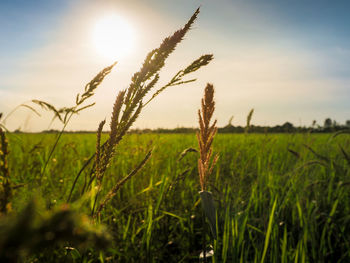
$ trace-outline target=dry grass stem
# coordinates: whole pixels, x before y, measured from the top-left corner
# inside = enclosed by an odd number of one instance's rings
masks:
[[[134,170],[118,182],[107,194],[102,202],[101,202],[97,211],[97,214],[100,214],[103,209],[106,205],[113,197],[121,187],[139,171],[141,170],[141,169],[146,163],[151,156],[152,152],[152,151],[153,150],[149,151],[145,157]]]
[[[101,148],[101,144],[100,146],[101,140],[101,136],[103,127],[106,121],[105,120],[100,123],[97,131],[96,148],[96,176],[99,181],[100,179],[100,166]]]

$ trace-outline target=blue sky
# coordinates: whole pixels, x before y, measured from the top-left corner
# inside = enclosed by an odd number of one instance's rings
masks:
[[[67,9],[67,3],[64,1],[41,1],[3,0],[0,4],[0,14],[1,32],[2,36],[7,36],[0,39],[1,50],[0,51],[1,56],[6,56],[10,57],[19,52],[27,52],[34,48],[42,45],[48,41],[48,37],[50,33],[57,25],[60,18]]]
[[[274,125],[289,121],[297,125],[310,125],[315,118],[321,125],[326,117],[331,117],[342,123],[350,117],[350,78],[349,15],[350,5],[349,1],[275,1],[232,1],[190,1],[186,0],[172,1],[148,0],[115,1],[109,0],[94,1],[42,0],[27,1],[17,0],[10,1],[0,1],[0,68],[0,112],[7,113],[19,104],[34,98],[46,100],[59,107],[73,104],[75,96],[94,75],[113,60],[99,57],[91,42],[90,34],[95,21],[109,13],[115,13],[124,17],[135,28],[136,40],[132,54],[120,60],[116,68],[101,86],[95,96],[96,106],[75,118],[68,128],[94,130],[102,119],[109,118],[114,96],[118,90],[126,87],[133,72],[137,70],[147,52],[159,44],[161,40],[183,25],[197,7],[201,5],[201,12],[196,25],[169,60],[164,75],[163,81],[180,67],[184,66],[204,53],[213,53],[215,57],[213,63],[196,74],[198,82],[182,87],[170,89],[160,96],[153,104],[146,108],[136,126],[142,128],[196,126],[196,113],[205,83],[212,82],[216,89],[217,106],[216,115],[220,125],[225,125],[230,117],[234,115],[233,124],[243,125],[247,114],[251,108],[256,108],[252,123],[262,125]],[[30,131],[46,129],[51,116],[45,113],[39,118],[23,108],[9,118],[6,125],[11,129],[21,128]],[[54,123],[52,128],[60,128],[60,123]]]

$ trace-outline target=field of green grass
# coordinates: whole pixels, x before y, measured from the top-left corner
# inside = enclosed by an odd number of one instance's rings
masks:
[[[215,254],[209,261],[218,262],[350,262],[350,141],[349,134],[218,134],[214,141],[214,153],[219,153],[220,157],[209,180],[209,189],[213,194],[217,209],[217,241],[212,239],[208,225],[204,224],[199,194],[200,189],[197,165],[198,153],[192,150],[181,156],[185,149],[198,147],[195,134],[139,134],[127,135],[117,147],[112,163],[106,172],[102,187],[102,197],[120,179],[132,171],[144,157],[150,149],[154,149],[151,157],[144,167],[122,187],[107,205],[98,219],[106,226],[112,238],[112,244],[99,251],[92,247],[84,250],[57,246],[46,253],[42,251],[33,256],[41,262],[58,261],[94,262],[98,259],[105,262],[197,262],[205,235],[207,246],[212,245]],[[96,150],[96,134],[64,134],[45,171],[41,174],[44,163],[55,140],[55,134],[9,134],[9,155],[10,173],[14,184],[25,184],[15,190],[12,202],[13,210],[20,210],[34,195],[44,201],[46,207],[51,209],[66,203],[75,178],[83,164]],[[91,192],[78,199],[84,186],[89,183],[89,170],[87,167],[78,179],[71,198],[72,205],[84,213],[89,213],[93,204],[94,196]],[[103,134],[102,142],[108,137]]]

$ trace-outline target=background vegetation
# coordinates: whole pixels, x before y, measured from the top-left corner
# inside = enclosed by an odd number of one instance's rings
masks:
[[[350,144],[349,135],[341,134],[334,136],[327,134],[291,134],[261,135],[257,134],[239,135],[219,134],[214,142],[214,149],[220,156],[209,186],[216,200],[218,216],[218,240],[214,243],[208,237],[208,242],[214,245],[216,262],[260,261],[271,262],[346,262],[350,259],[348,234],[350,230],[349,205],[349,159],[345,152],[349,153]],[[122,141],[114,159],[107,171],[108,179],[102,189],[108,189],[141,160],[150,147],[154,147],[153,155],[148,164],[120,190],[103,213],[102,222],[107,226],[113,238],[113,245],[104,248],[102,258],[124,262],[156,261],[187,262],[191,260],[197,261],[201,248],[202,223],[198,192],[200,188],[197,169],[198,152],[188,151],[186,155],[181,155],[184,149],[197,148],[195,134],[160,135],[154,134],[134,135]],[[17,189],[12,205],[14,209],[20,209],[31,197],[31,193],[38,192],[44,198],[46,208],[56,208],[65,203],[75,175],[83,163],[95,150],[95,135],[79,134],[64,135],[48,167],[48,174],[38,186],[40,168],[54,140],[55,135],[24,134],[10,136],[11,154],[9,158],[10,169],[14,182],[26,185]],[[87,260],[99,258],[99,254],[95,248],[66,250],[63,246],[56,249],[55,253],[40,253],[35,257],[43,260],[83,258]],[[82,189],[85,180],[80,180],[77,188]]]

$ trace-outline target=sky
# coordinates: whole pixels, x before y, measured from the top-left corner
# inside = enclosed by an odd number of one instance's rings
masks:
[[[100,121],[109,119],[115,97],[119,91],[128,87],[132,74],[139,69],[147,53],[160,44],[162,40],[184,25],[199,5],[202,9],[193,28],[167,61],[159,83],[164,84],[175,73],[203,54],[214,54],[214,60],[207,66],[194,73],[191,77],[198,78],[196,82],[166,90],[144,109],[134,128],[168,128],[197,126],[197,112],[206,82],[213,83],[215,88],[216,110],[214,114],[219,126],[224,126],[233,115],[233,125],[244,125],[250,109],[255,109],[252,121],[253,125],[277,125],[288,121],[297,126],[310,126],[313,120],[322,125],[325,118],[331,118],[342,124],[350,118],[350,32],[348,26],[350,22],[350,1],[293,0],[223,0],[215,1],[179,0],[175,1],[153,0],[35,0],[31,1],[17,0],[0,0],[0,110],[5,116],[23,102],[35,107],[40,112],[41,118],[27,108],[21,107],[8,117],[5,124],[9,130],[19,129],[30,132],[40,131],[48,128],[59,129],[63,125],[57,121],[49,124],[53,115],[28,102],[33,99],[45,100],[58,108],[74,105],[76,93],[82,93],[85,85],[101,70],[116,60],[118,64],[98,88],[89,102],[96,102],[95,106],[82,112],[70,121],[67,130],[96,130]],[[93,33],[99,20],[111,15],[122,17],[132,29],[133,41],[129,51],[122,56],[103,56],[94,43]],[[114,36],[123,36],[117,29]]]

